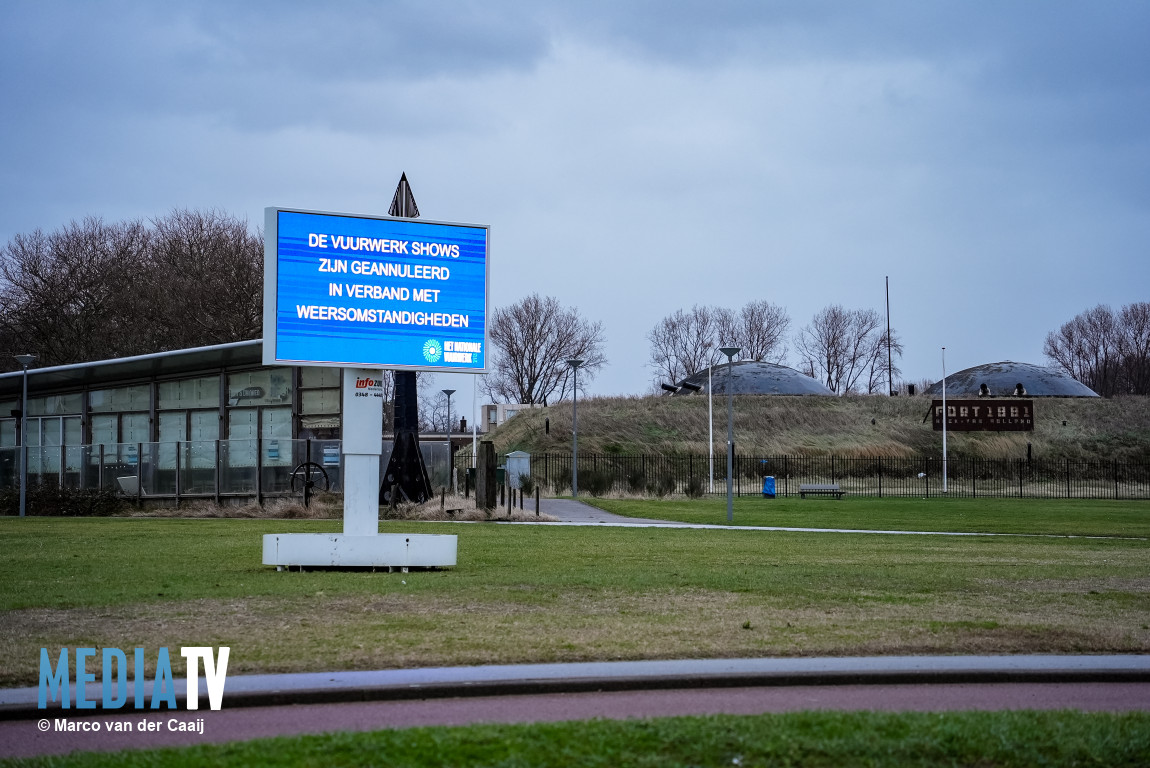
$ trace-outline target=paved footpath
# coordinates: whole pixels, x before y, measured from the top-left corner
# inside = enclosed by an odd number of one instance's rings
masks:
[[[175,683],[181,709],[171,713],[80,715],[74,710],[37,710],[37,688],[0,690],[0,757],[224,742],[279,735],[486,722],[508,723],[725,713],[746,714],[813,709],[862,709],[923,711],[1075,708],[1088,711],[1150,711],[1150,656],[962,656],[690,660],[482,666],[348,672],[229,676],[222,711],[186,711],[182,680]],[[56,728],[97,723],[98,732],[66,732]],[[156,724],[154,731],[140,733],[140,721]],[[207,703],[206,689],[201,681],[200,702]],[[115,723],[125,730],[109,730]]]
[[[607,512],[573,499],[541,499],[540,511],[558,518],[560,522],[540,523],[522,523],[508,522],[500,524],[525,525],[572,525],[576,526],[595,525],[625,527],[653,527],[704,530],[839,533],[896,535],[921,535],[955,537],[1007,537],[1020,538],[1101,539],[1146,540],[1130,537],[1051,534],[964,532],[826,528],[771,526],[749,526],[714,524],[699,524],[640,518],[626,517]]]

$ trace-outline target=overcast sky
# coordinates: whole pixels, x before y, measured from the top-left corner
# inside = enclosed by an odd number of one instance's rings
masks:
[[[405,170],[424,218],[492,226],[493,305],[506,305],[532,292],[553,296],[604,324],[610,363],[589,388],[595,394],[641,393],[652,385],[646,334],[663,316],[696,303],[732,306],[763,298],[787,308],[796,331],[828,304],[884,310],[884,276],[890,275],[892,324],[905,342],[904,377],[938,379],[944,345],[948,371],[1004,359],[1041,364],[1044,335],[1088,307],[1150,300],[1150,2],[622,2],[201,2],[0,2],[0,239],[92,215],[109,221],[162,215],[174,208],[219,208],[261,225],[265,205],[383,214]],[[470,399],[469,378],[440,376],[440,381]]]

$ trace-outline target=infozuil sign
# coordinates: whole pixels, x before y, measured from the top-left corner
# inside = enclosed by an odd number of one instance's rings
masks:
[[[265,209],[264,363],[484,373],[487,369],[489,274],[489,227],[279,208]]]

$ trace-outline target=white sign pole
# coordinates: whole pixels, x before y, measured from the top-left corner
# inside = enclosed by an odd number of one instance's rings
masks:
[[[382,370],[355,368],[343,368],[342,425],[342,449],[344,460],[344,534],[350,536],[373,536],[379,533],[379,470],[382,451],[383,391]]]

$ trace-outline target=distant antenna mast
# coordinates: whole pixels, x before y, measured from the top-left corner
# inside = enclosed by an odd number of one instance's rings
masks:
[[[893,396],[894,392],[893,386],[892,369],[891,342],[890,315],[889,290],[889,276],[886,276],[886,308],[887,330],[888,362],[888,395]]]

